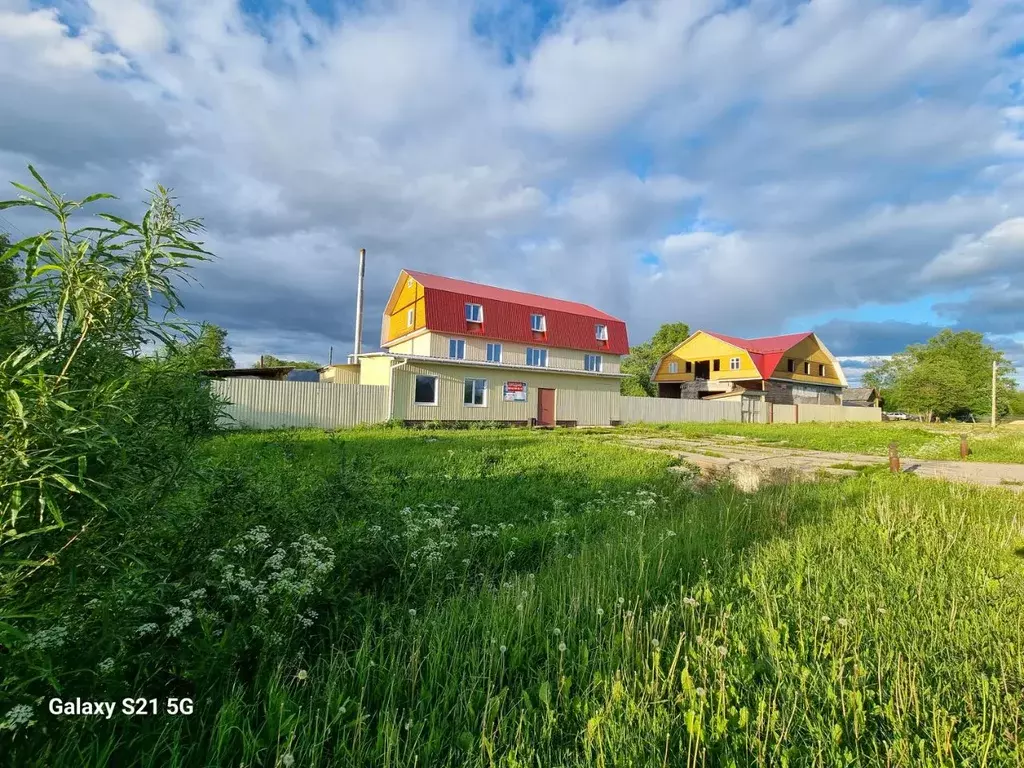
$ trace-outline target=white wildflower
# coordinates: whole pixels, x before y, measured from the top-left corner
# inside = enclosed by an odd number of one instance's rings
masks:
[[[849,625],[849,621],[846,618],[842,617],[838,619],[837,620],[837,624],[840,626],[845,628]]]
[[[98,667],[100,674],[107,674],[112,671],[115,665],[115,662],[113,658],[107,658],[99,663]]]
[[[701,698],[704,698],[706,695],[706,690],[702,687],[697,687],[695,690],[696,695]]]
[[[567,648],[566,644],[563,642],[559,644],[558,649],[561,652],[565,652]]]
[[[15,730],[20,727],[25,726],[30,726],[34,724],[33,709],[27,705],[21,704],[15,706],[7,712],[6,716],[0,723],[0,730]]]
[[[136,636],[141,637],[156,632],[158,629],[158,625],[154,623],[146,623],[139,626],[135,629]]]
[[[721,658],[725,658],[728,652],[727,646],[721,645],[716,648],[718,653]]]

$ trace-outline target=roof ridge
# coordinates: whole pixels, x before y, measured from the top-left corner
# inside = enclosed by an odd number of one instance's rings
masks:
[[[571,299],[564,299],[537,293],[533,293],[474,281],[410,269],[403,269],[408,274],[413,278],[424,277],[464,284],[494,291],[536,299],[540,299],[546,302],[557,302],[564,305],[571,305],[588,311],[575,313],[589,316],[598,316],[602,319],[607,319],[619,322],[625,322],[619,318],[589,304]],[[554,310],[572,313],[568,307],[562,307]],[[447,290],[442,287],[434,287],[433,290]]]

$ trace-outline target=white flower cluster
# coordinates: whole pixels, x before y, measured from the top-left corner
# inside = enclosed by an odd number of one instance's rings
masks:
[[[213,551],[208,558],[215,572],[209,585],[219,599],[238,610],[251,610],[264,619],[271,617],[295,621],[303,628],[312,627],[318,615],[316,611],[302,605],[309,598],[320,593],[335,564],[335,552],[322,537],[303,534],[289,544],[275,543],[265,526],[256,526],[224,548]],[[184,626],[196,616],[221,621],[218,615],[204,608],[193,607],[193,603],[206,599],[206,590],[200,588],[181,601],[181,607],[173,609],[172,629],[180,622]],[[255,633],[272,639],[284,636],[277,632],[267,633],[259,622],[251,624]]]
[[[23,726],[31,726],[35,722],[33,716],[33,710],[30,706],[21,704],[13,707],[0,722],[0,731],[7,730],[15,730]]]
[[[59,648],[65,644],[68,633],[66,627],[60,625],[38,631],[29,636],[26,648],[40,650],[47,650]]]

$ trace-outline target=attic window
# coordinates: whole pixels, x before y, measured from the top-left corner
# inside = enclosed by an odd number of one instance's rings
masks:
[[[602,324],[596,324],[595,327],[595,336],[597,340],[602,341],[608,341],[608,333],[607,326]]]
[[[483,309],[482,305],[470,303],[466,303],[465,306],[465,318],[467,322],[479,323],[483,323]]]
[[[668,373],[673,374],[678,373],[678,362],[670,362],[668,366]]]
[[[540,314],[531,314],[531,330],[534,332],[542,333],[546,332],[546,325],[545,316]]]
[[[730,370],[735,371],[740,370],[741,364],[741,359],[738,357],[730,358]]]
[[[685,373],[692,373],[692,361],[686,361],[685,364]]]
[[[720,359],[714,359],[713,364],[713,370],[717,372],[718,371],[720,371],[721,367],[721,363]]]
[[[407,312],[407,327],[411,327],[414,325],[415,317],[415,308],[410,308]]]
[[[810,366],[811,366],[810,362],[804,362],[803,367],[803,373],[806,375],[810,375],[811,371]]]
[[[825,365],[823,364],[819,364],[818,367],[818,375],[822,377],[826,376],[825,371]]]
[[[790,359],[787,359],[787,371],[791,373],[795,372],[795,364],[794,360]]]

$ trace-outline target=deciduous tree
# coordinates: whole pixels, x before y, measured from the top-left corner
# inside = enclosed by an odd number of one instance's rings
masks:
[[[621,385],[622,395],[641,396],[657,396],[657,387],[651,380],[653,370],[661,358],[690,335],[689,326],[681,322],[663,324],[650,340],[631,347],[630,354],[623,360],[622,371],[630,377],[623,379]]]

